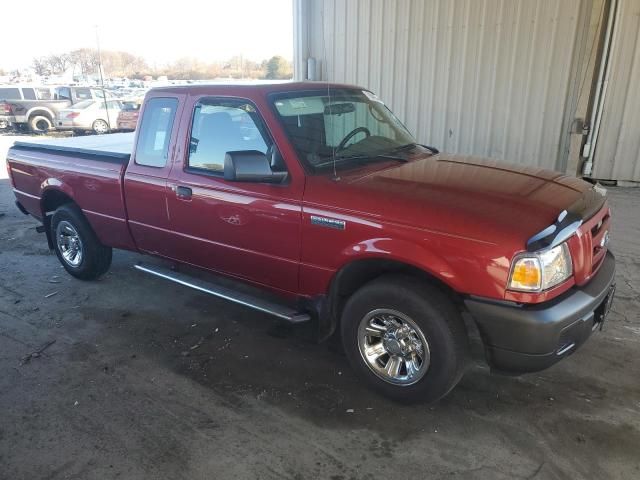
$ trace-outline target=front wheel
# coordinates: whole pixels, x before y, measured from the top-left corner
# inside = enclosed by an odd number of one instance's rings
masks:
[[[94,232],[79,208],[73,204],[66,204],[57,209],[51,219],[51,232],[55,252],[59,260],[68,273],[81,280],[93,280],[106,273],[110,266],[112,258],[112,249],[101,244]]]
[[[369,283],[356,292],[348,301],[342,313],[341,330],[344,349],[353,368],[368,384],[385,396],[404,402],[435,402],[451,391],[462,377],[468,356],[468,341],[465,326],[460,314],[449,299],[438,289],[411,277],[400,275],[386,275]]]

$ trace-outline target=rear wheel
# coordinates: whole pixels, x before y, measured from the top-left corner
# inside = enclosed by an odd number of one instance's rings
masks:
[[[468,341],[464,323],[458,311],[447,297],[437,288],[410,277],[399,275],[386,275],[369,283],[356,292],[348,301],[343,311],[341,322],[341,330],[344,349],[353,368],[371,386],[385,396],[404,402],[434,402],[446,395],[461,380],[468,355]]]
[[[108,132],[109,131],[109,127],[106,121],[105,121],[101,119],[97,119],[99,120],[95,120],[92,126],[93,131],[97,134],[104,134]]]
[[[32,132],[37,133],[45,133],[52,129],[53,127],[52,123],[48,117],[41,115],[35,115],[29,119],[29,126]]]
[[[56,254],[64,268],[74,277],[85,280],[94,280],[108,271],[112,258],[112,249],[101,244],[79,208],[72,204],[66,204],[56,210],[51,221],[51,233]]]

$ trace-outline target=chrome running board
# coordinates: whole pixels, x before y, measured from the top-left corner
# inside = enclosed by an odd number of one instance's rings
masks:
[[[137,263],[134,267],[138,270],[190,288],[211,295],[272,315],[291,323],[302,323],[310,320],[310,315],[306,313],[297,311],[290,307],[259,298],[250,294],[242,292],[223,286],[204,281],[179,272],[174,271],[166,268],[155,266],[149,266],[142,263]]]

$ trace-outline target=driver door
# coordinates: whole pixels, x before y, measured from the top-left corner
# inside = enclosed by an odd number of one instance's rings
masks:
[[[292,178],[284,184],[275,184],[228,181],[223,178],[224,158],[227,151],[256,150],[263,153],[274,147],[274,140],[256,106],[246,99],[206,97],[192,97],[187,105],[191,118],[189,129],[181,138],[188,138],[169,177],[168,207],[173,245],[172,250],[178,260],[213,270],[286,292],[297,292],[300,249],[301,205],[303,182]]]

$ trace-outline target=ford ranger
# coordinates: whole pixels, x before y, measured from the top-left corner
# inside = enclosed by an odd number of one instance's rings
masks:
[[[603,188],[564,174],[478,158],[449,155],[419,143],[376,95],[365,89],[344,85],[305,82],[295,83],[165,87],[151,90],[143,102],[138,130],[134,133],[17,144],[8,152],[7,165],[19,210],[38,219],[50,245],[68,273],[82,280],[93,280],[108,271],[114,247],[165,259],[136,264],[137,270],[268,313],[288,322],[311,322],[319,340],[340,338],[351,367],[372,387],[395,400],[431,402],[445,396],[459,381],[469,360],[469,329],[479,332],[487,362],[494,371],[516,374],[541,370],[574,353],[605,320],[614,295],[615,260],[608,248],[611,214]]]

